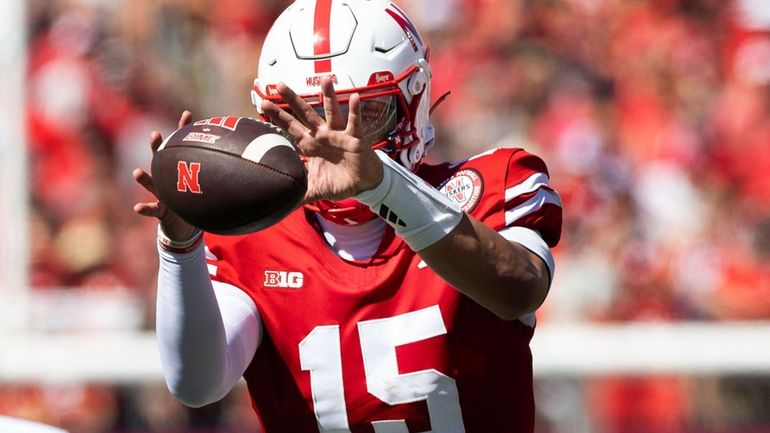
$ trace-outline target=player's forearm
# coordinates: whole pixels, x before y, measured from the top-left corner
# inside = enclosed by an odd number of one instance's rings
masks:
[[[181,401],[189,406],[201,406],[219,400],[226,370],[226,336],[222,318],[208,274],[202,245],[190,254],[172,254],[160,249],[160,266],[158,282],[156,329],[164,376],[170,391]]]
[[[535,310],[542,302],[547,294],[549,283],[549,271],[544,261],[539,257],[519,244],[510,242],[492,229],[474,218],[466,215],[450,234],[419,252],[421,257],[429,267],[455,288],[503,319],[512,320]]]

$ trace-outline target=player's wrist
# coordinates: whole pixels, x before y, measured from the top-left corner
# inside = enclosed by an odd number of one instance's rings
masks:
[[[164,250],[174,253],[188,253],[196,249],[203,239],[203,231],[197,228],[193,228],[193,229],[189,236],[181,240],[171,239],[164,231],[162,225],[158,224],[157,239],[159,247]]]
[[[392,176],[391,171],[386,169],[383,163],[381,163],[381,174],[377,183],[369,188],[362,189],[354,198],[359,201],[371,207],[379,205],[385,197],[390,189],[390,185],[392,181]],[[377,152],[378,156],[381,152]]]
[[[451,232],[462,219],[463,213],[459,206],[416,175],[399,164],[382,151],[375,152],[382,162],[383,173],[381,182],[375,188],[362,192],[353,198],[365,204],[392,226],[395,230],[414,251],[419,251],[435,243]]]
[[[384,171],[383,164],[375,152],[372,156],[373,160],[371,164],[364,171],[364,175],[359,183],[359,195],[372,190],[383,184]]]

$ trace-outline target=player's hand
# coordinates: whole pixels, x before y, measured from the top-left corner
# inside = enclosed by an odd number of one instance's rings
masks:
[[[144,216],[157,218],[160,222],[164,234],[169,238],[173,240],[181,241],[189,239],[195,229],[193,226],[183,220],[158,199],[158,195],[153,182],[152,176],[140,168],[136,168],[133,172],[133,177],[141,186],[152,194],[156,199],[156,201],[150,202],[141,202],[134,205],[133,210],[138,214]],[[153,156],[163,141],[161,134],[157,131],[152,131],[150,138],[150,146]],[[178,127],[181,128],[191,122],[192,116],[190,112],[185,110],[180,117]]]
[[[382,181],[382,163],[372,149],[370,144],[363,137],[362,119],[359,94],[355,94],[350,97],[348,119],[343,118],[331,79],[325,76],[321,82],[324,104],[325,119],[321,116],[308,104],[287,86],[282,83],[278,85],[277,91],[288,102],[292,115],[269,101],[263,101],[261,107],[272,121],[291,136],[305,160],[308,173],[308,189],[303,202],[308,203],[322,199],[344,199],[373,188]]]

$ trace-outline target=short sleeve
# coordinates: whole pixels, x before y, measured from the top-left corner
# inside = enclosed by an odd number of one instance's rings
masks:
[[[562,217],[562,203],[559,195],[550,184],[550,178],[546,165],[542,159],[521,149],[510,154],[505,180],[504,203],[504,228],[523,227],[538,232],[550,248],[558,244],[561,235]]]

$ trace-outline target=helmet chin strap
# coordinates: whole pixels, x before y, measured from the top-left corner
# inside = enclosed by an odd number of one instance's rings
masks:
[[[437,107],[442,103],[451,95],[451,91],[447,91],[438,98],[431,106],[428,114],[432,114]]]

